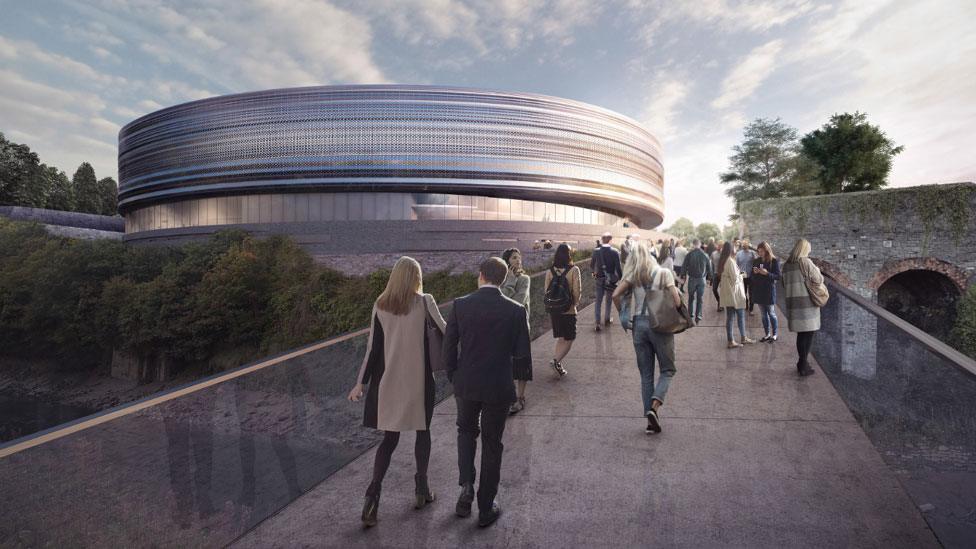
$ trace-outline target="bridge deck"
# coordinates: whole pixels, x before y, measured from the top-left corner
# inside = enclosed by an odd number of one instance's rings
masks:
[[[643,433],[638,374],[630,338],[615,324],[610,331],[594,333],[591,308],[581,312],[579,338],[565,363],[570,375],[557,381],[545,365],[553,344],[549,333],[534,342],[535,380],[529,386],[527,409],[507,423],[500,500],[504,515],[492,527],[478,530],[475,518],[459,519],[452,514],[458,491],[453,399],[438,405],[432,425],[433,449],[429,475],[438,500],[424,511],[413,510],[413,439],[408,434],[401,442],[384,485],[377,527],[363,531],[359,521],[363,493],[369,480],[374,452],[370,451],[240,539],[238,546],[435,547],[477,546],[506,547],[646,546],[675,547],[926,547],[939,546],[921,516],[824,375],[796,378],[794,338],[784,327],[780,342],[726,350],[723,320],[709,295],[704,325],[677,337],[677,373],[662,414],[663,434],[648,436]],[[761,334],[758,315],[748,319],[752,334]]]

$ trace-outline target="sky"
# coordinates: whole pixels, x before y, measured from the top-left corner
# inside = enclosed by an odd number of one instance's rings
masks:
[[[98,176],[116,176],[117,132],[123,124],[158,108],[215,95],[289,86],[366,83],[439,84],[539,93],[580,100],[610,109],[639,121],[663,143],[665,175],[665,227],[679,217],[723,224],[733,208],[717,175],[726,169],[731,147],[741,141],[743,125],[758,117],[780,118],[804,134],[824,124],[833,113],[862,111],[905,151],[895,159],[889,183],[894,186],[976,180],[976,32],[976,0],[840,0],[826,3],[806,0],[624,0],[610,1],[584,0],[214,0],[207,2],[140,0],[0,0],[0,129],[9,139],[28,144],[45,162],[71,173],[83,161],[92,162]]]

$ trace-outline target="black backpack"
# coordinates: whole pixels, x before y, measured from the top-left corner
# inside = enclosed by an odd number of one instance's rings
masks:
[[[557,274],[555,267],[551,267],[552,279],[549,286],[546,290],[544,298],[544,302],[545,308],[548,313],[564,313],[573,307],[574,302],[566,276],[567,269],[562,273]]]

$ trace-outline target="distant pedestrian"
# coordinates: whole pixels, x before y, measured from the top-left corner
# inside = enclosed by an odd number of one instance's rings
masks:
[[[699,239],[694,239],[691,250],[684,259],[684,272],[687,285],[689,311],[696,325],[702,320],[703,298],[706,281],[712,277],[712,262],[701,248]]]
[[[746,307],[750,315],[754,314],[753,310],[754,306],[751,294],[751,280],[752,266],[753,262],[757,256],[756,252],[752,249],[749,240],[742,240],[739,244],[739,250],[735,255],[735,260],[739,269],[743,276],[743,283],[746,295]]]
[[[668,243],[663,243],[659,254],[657,258],[660,267],[669,270],[674,274],[674,262],[671,249]]]
[[[781,269],[779,260],[774,254],[770,244],[764,241],[757,246],[758,257],[753,263],[753,270],[751,278],[752,301],[759,306],[765,335],[760,341],[772,343],[776,342],[778,338],[778,319],[776,313],[776,304],[777,300],[776,283],[781,277]]]
[[[508,265],[509,269],[505,279],[500,288],[502,294],[524,307],[526,311],[526,320],[530,319],[530,288],[531,278],[525,272],[522,265],[521,252],[516,248],[510,248],[503,252],[502,259]],[[525,409],[525,394],[527,382],[532,380],[532,365],[531,356],[513,358],[513,376],[516,383],[516,401],[511,405],[509,413],[513,415]]]
[[[746,336],[745,319],[746,298],[742,275],[733,256],[734,252],[732,244],[728,243],[723,246],[720,262],[722,269],[720,288],[720,304],[726,311],[726,328],[728,344],[728,348],[736,348],[744,344],[751,344],[756,342]],[[737,322],[741,343],[736,342],[733,336],[733,324]]]
[[[625,240],[621,245],[620,250],[620,261],[622,269],[626,262],[633,248],[638,241],[632,235],[628,235]]]
[[[674,268],[674,273],[679,282],[679,290],[683,290],[683,277],[684,275],[683,266],[688,250],[684,245],[684,241],[679,241],[673,252]]]
[[[785,293],[786,313],[789,331],[796,332],[796,344],[798,355],[797,371],[800,376],[807,376],[815,373],[808,360],[815,334],[820,328],[820,308],[813,300],[811,293],[815,292],[822,305],[827,300],[827,292],[821,271],[809,258],[811,244],[806,240],[801,238],[795,244],[783,268],[782,277]]]
[[[632,335],[641,382],[641,394],[644,414],[647,421],[645,434],[660,433],[662,429],[658,410],[663,404],[672,379],[676,372],[674,334],[657,332],[652,329],[649,316],[644,311],[645,300],[654,292],[664,292],[678,307],[681,302],[672,271],[661,268],[645,246],[639,244],[634,249],[625,269],[623,279],[614,292],[614,300],[619,312],[623,301],[633,298]],[[656,385],[654,381],[655,362],[659,364],[660,376]]]
[[[601,325],[609,326],[611,322],[611,309],[612,295],[622,275],[620,256],[619,252],[611,246],[612,234],[606,233],[601,238],[600,245],[594,252],[591,258],[590,265],[591,275],[594,279],[595,299],[594,315],[596,331],[601,331]],[[603,309],[601,316],[601,305]]]
[[[711,284],[713,295],[717,304],[717,311],[721,313],[722,309],[720,300],[719,289],[722,270],[719,262],[721,257],[721,250],[725,242],[719,241],[716,247],[709,255],[712,262],[712,270],[713,276]]]
[[[710,237],[705,247],[705,251],[708,256],[711,257],[713,252],[714,252],[720,249],[716,246],[715,237]]]
[[[367,384],[364,426],[384,431],[384,437],[376,451],[371,482],[367,488],[361,521],[368,527],[376,524],[382,481],[387,471],[402,431],[416,431],[415,453],[417,472],[415,476],[416,507],[421,508],[435,499],[429,488],[427,474],[431,445],[429,428],[434,405],[435,385],[425,339],[425,326],[429,317],[443,333],[445,324],[432,295],[422,293],[422,273],[419,263],[406,255],[395,263],[385,289],[377,299],[373,307],[366,352],[356,384],[347,396],[350,401],[359,401]]]
[[[577,335],[577,309],[581,294],[581,276],[579,268],[573,263],[571,256],[571,247],[563,242],[556,248],[552,265],[545,275],[545,299],[547,312],[549,312],[553,331],[553,337],[557,340],[550,365],[559,376],[565,376],[567,372],[561,362],[569,352]]]

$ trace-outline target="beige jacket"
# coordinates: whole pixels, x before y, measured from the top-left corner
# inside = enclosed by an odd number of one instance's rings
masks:
[[[719,302],[721,307],[731,307],[734,309],[744,309],[747,305],[744,284],[734,257],[730,256],[727,260],[722,271],[719,289]]]

